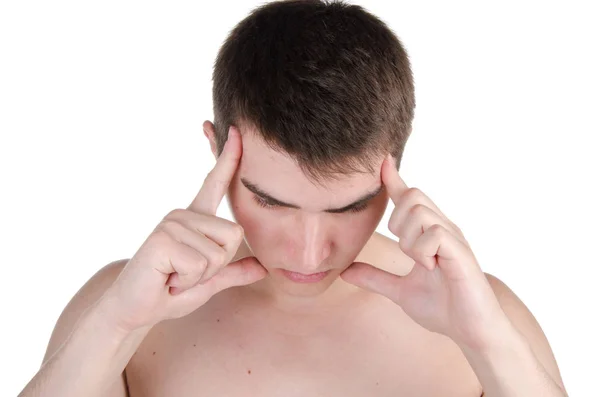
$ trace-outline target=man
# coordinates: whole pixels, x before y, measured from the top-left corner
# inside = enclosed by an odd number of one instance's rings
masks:
[[[381,21],[358,6],[317,1],[282,1],[259,6],[233,30],[218,54],[213,77],[215,124],[206,121],[203,126],[217,162],[188,208],[170,211],[132,258],[109,263],[88,281],[65,308],[52,335],[42,367],[20,395],[27,396],[567,396],[549,344],[532,314],[503,282],[482,271],[464,234],[420,189],[408,187],[397,172],[410,131],[414,108],[414,90],[408,57],[400,42]],[[391,198],[394,209],[388,225],[396,240],[374,233]],[[216,208],[226,195],[236,223],[216,217]]]

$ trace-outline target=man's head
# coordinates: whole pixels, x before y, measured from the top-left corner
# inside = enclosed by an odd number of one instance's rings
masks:
[[[336,1],[301,0],[271,2],[255,9],[233,29],[218,53],[213,72],[213,101],[215,121],[204,126],[215,156],[221,155],[229,126],[236,125],[243,136],[243,153],[238,171],[231,184],[228,196],[234,217],[245,230],[246,241],[254,254],[269,271],[278,268],[306,274],[333,269],[328,279],[334,278],[351,263],[375,230],[387,206],[387,195],[383,189],[364,205],[343,208],[370,193],[377,193],[381,186],[380,167],[386,155],[391,153],[399,166],[405,144],[410,134],[415,105],[413,80],[408,57],[401,43],[383,22],[360,7]],[[269,196],[265,203],[278,205],[268,208],[261,206]]]

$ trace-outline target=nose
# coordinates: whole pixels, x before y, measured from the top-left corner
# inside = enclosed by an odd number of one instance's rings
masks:
[[[326,228],[322,218],[317,214],[310,214],[304,218],[300,227],[301,232],[299,246],[297,247],[298,252],[301,256],[299,265],[303,273],[313,273],[326,270],[320,267],[323,261],[330,255],[331,249],[331,245]]]

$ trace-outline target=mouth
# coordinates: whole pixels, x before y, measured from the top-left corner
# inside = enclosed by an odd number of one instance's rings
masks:
[[[299,283],[314,283],[322,280],[329,274],[331,270],[326,271],[317,273],[309,274],[304,274],[290,271],[282,269],[278,269],[283,275],[292,281]]]

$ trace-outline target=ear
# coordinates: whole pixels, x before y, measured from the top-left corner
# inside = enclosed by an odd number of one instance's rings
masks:
[[[203,124],[203,128],[204,134],[208,139],[210,144],[211,150],[216,159],[218,158],[217,153],[217,147],[215,137],[215,131],[214,124],[208,120],[206,120]]]

